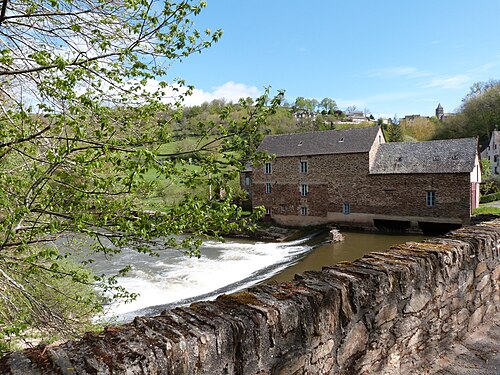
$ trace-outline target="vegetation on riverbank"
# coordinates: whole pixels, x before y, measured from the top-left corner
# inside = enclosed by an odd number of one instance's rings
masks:
[[[0,114],[0,266],[0,336],[4,340],[38,330],[65,337],[87,322],[78,314],[98,306],[99,295],[79,295],[80,288],[97,286],[109,298],[132,298],[118,283],[116,277],[125,273],[130,267],[125,267],[114,276],[89,274],[86,267],[93,262],[95,251],[110,257],[126,245],[142,253],[154,254],[152,239],[161,238],[165,247],[183,247],[188,254],[197,255],[201,237],[233,232],[240,227],[248,228],[263,212],[258,209],[248,217],[236,203],[232,184],[247,161],[260,162],[266,156],[255,153],[269,116],[277,111],[283,97],[282,91],[271,97],[269,88],[251,103],[242,99],[237,105],[221,106],[212,117],[182,128],[183,98],[193,90],[181,81],[170,83],[163,81],[151,89],[151,79],[166,76],[169,66],[216,43],[223,32],[194,29],[193,20],[207,4],[203,1],[100,2],[95,3],[63,1],[4,2],[4,17],[0,18],[4,46],[0,58],[0,73],[8,83],[1,86],[2,110]],[[95,240],[82,262],[75,268],[66,268],[64,261],[71,258],[70,252],[50,249],[44,246],[67,233],[79,233]],[[28,91],[32,105],[26,104],[24,96]],[[93,17],[81,17],[90,12]]]
[[[481,206],[473,210],[473,214],[474,216],[483,215],[487,214],[500,215],[500,207],[491,206],[485,205],[481,205]]]

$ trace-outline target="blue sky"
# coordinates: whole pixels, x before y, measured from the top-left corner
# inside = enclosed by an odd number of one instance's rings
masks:
[[[265,86],[271,86],[273,90],[285,89],[287,101],[292,102],[299,96],[321,100],[324,96],[334,99],[342,110],[353,104],[361,110],[367,108],[377,117],[403,117],[409,114],[433,115],[437,104],[441,103],[447,112],[455,111],[474,82],[500,78],[500,0],[350,0],[266,0],[208,0],[208,5],[194,21],[197,28],[224,29],[224,35],[220,41],[199,55],[191,56],[183,62],[172,67],[169,78],[179,77],[198,88],[190,103],[197,103],[219,97],[234,100],[241,96],[257,96]]]

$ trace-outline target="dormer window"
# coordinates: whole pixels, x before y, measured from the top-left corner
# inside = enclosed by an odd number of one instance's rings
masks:
[[[434,156],[433,159],[433,161],[439,161],[439,156]]]
[[[401,157],[397,157],[395,161],[398,162],[402,162],[403,160],[403,158]]]
[[[344,142],[344,138],[342,136],[339,140],[340,143]]]
[[[303,141],[300,141],[298,144],[299,147],[303,145]]]
[[[452,160],[458,160],[458,154],[454,154],[452,157]]]

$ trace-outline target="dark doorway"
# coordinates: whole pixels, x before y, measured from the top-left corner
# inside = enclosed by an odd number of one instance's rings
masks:
[[[462,226],[461,224],[447,223],[424,222],[422,222],[418,221],[418,224],[419,228],[423,233],[425,235],[441,235],[455,229],[461,228]]]
[[[411,222],[409,221],[392,220],[374,219],[374,224],[377,229],[381,231],[388,232],[394,232],[403,233],[407,232],[410,228],[411,226]]]

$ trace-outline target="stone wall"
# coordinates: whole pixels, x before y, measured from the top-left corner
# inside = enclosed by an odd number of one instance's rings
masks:
[[[272,173],[264,174],[264,167],[255,168],[253,172],[252,202],[254,207],[262,205],[271,210],[271,217],[281,224],[288,225],[309,225],[313,222],[328,222],[335,216],[335,223],[346,224],[359,221],[342,215],[344,203],[349,203],[351,214],[378,215],[384,219],[395,219],[404,216],[411,217],[413,221],[438,221],[442,219],[448,222],[467,225],[470,220],[471,207],[470,202],[470,173],[428,174],[405,174],[379,175],[369,174],[369,153],[321,155],[305,157],[280,157],[273,160]],[[426,191],[435,191],[436,204],[433,208],[426,205]],[[308,173],[301,173],[299,167],[301,159],[308,162]],[[309,194],[305,197],[300,195],[300,184],[308,184]],[[367,215],[363,226],[374,226],[373,219]],[[303,218],[301,207],[307,207],[307,214],[311,219]],[[270,183],[271,193],[265,193],[265,184]]]
[[[274,159],[272,173],[265,174],[263,168],[256,168],[253,172],[253,205],[258,206],[262,205],[272,209],[272,215],[300,215],[301,207],[308,207],[308,215],[327,217],[327,212],[333,210],[341,210],[344,201],[353,201],[357,199],[359,186],[368,187],[367,182],[369,161],[368,160],[368,153],[354,153],[350,154],[323,155],[304,157],[282,157]],[[301,159],[308,162],[308,173],[301,173],[299,167]],[[308,184],[309,194],[305,197],[301,196],[300,191],[301,184]],[[265,183],[271,183],[271,194],[265,193]]]
[[[137,317],[132,323],[106,329],[104,333],[86,335],[82,340],[53,347],[38,348],[12,354],[0,360],[0,374],[261,374],[416,374],[440,353],[447,351],[452,340],[474,330],[483,321],[499,313],[500,301],[500,220],[458,230],[449,235],[420,243],[408,243],[394,247],[388,253],[372,253],[356,261],[326,268],[321,272],[306,272],[289,283],[264,284],[237,294],[222,296],[212,302],[198,302],[189,307],[177,308],[158,317]]]
[[[470,202],[470,177],[468,172],[459,174],[446,174],[380,175],[370,175],[368,179],[369,189],[377,195],[371,194],[372,200],[364,200],[359,212],[388,215],[412,216],[434,218],[458,218],[468,222],[471,213]],[[435,191],[436,205],[432,208],[426,206],[426,191]]]

